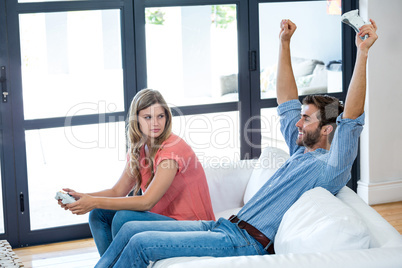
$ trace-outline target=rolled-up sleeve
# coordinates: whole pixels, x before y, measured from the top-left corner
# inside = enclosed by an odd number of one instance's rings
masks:
[[[321,185],[335,194],[348,182],[351,176],[351,171],[353,163],[356,158],[358,151],[358,143],[361,132],[362,132],[365,119],[365,115],[364,112],[361,116],[355,119],[343,119],[342,114],[337,117],[337,128],[330,148],[326,170],[327,177],[325,175]],[[326,177],[329,180],[325,180]]]
[[[300,120],[301,108],[302,105],[298,99],[294,99],[296,100],[291,100],[286,102],[279,105],[277,109],[278,114],[280,117],[280,128],[281,132],[284,137],[289,149],[289,154],[291,155],[296,152],[297,149],[301,147],[296,144],[298,134],[298,130],[295,124]]]

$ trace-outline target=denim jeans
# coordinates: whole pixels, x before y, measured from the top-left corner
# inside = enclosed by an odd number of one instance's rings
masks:
[[[262,245],[253,238],[244,230],[240,229],[237,225],[225,219],[221,218],[217,222],[211,221],[192,221],[144,222],[137,224],[131,222],[125,223],[118,234],[117,234],[112,243],[95,267],[100,268],[113,267],[117,268],[138,267],[147,267],[150,262],[173,257],[196,256],[209,256],[218,257],[267,254]]]
[[[122,226],[127,222],[132,221],[165,221],[174,220],[174,219],[161,215],[149,212],[144,212],[123,210],[119,211],[99,209],[95,209],[90,212],[89,219],[89,223],[90,229],[99,253],[101,257],[102,256],[111,243],[113,239],[119,231]],[[139,223],[133,223],[134,225]]]

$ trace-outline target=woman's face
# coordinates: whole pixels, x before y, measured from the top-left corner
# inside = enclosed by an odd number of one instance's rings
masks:
[[[163,132],[165,128],[166,122],[166,116],[164,108],[160,104],[156,103],[144,109],[139,111],[138,118],[140,129],[143,134],[147,136],[148,142],[160,136]]]

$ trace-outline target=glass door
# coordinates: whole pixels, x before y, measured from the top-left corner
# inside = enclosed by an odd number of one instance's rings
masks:
[[[8,27],[10,40],[19,45],[11,48],[10,54],[15,56],[13,75],[15,82],[13,95],[14,131],[16,152],[17,188],[19,207],[19,245],[25,245],[80,238],[91,235],[87,224],[89,214],[78,216],[60,208],[55,199],[55,194],[63,188],[71,188],[79,192],[92,192],[111,187],[117,180],[125,165],[125,118],[127,103],[135,93],[134,78],[125,78],[128,72],[134,72],[134,59],[127,55],[122,47],[133,47],[133,32],[126,38],[126,30],[132,29],[132,7],[129,1],[112,4],[101,1],[77,1],[66,5],[62,3],[34,3],[24,0],[23,2],[10,4],[7,11],[11,16]],[[130,87],[131,91],[125,89]]]
[[[204,4],[197,0],[181,1],[140,0],[135,2],[136,12],[136,32],[137,40],[145,39],[137,51],[141,56],[146,67],[146,75],[139,77],[148,87],[159,90],[173,109],[175,116],[173,122],[173,132],[183,138],[194,150],[203,165],[207,165],[212,162],[229,161],[239,160],[245,157],[250,157],[250,147],[247,141],[247,132],[242,130],[240,126],[245,124],[249,115],[248,41],[247,12],[247,1],[210,1]]]
[[[298,88],[300,95],[336,93],[342,92],[342,39],[341,6],[339,5],[337,10],[328,8],[328,1],[284,2],[278,2],[259,3],[259,11],[260,69],[260,91],[261,99],[276,98],[276,93],[275,89],[276,81],[276,67],[278,58],[279,44],[279,22],[284,18],[294,21],[298,27],[292,39],[292,65]]]
[[[19,15],[20,31],[22,82],[24,117],[25,123],[30,125],[25,127],[26,156],[31,230],[67,225],[87,222],[87,216],[76,216],[65,212],[54,202],[49,202],[57,190],[67,186],[82,192],[96,191],[110,187],[124,166],[124,119],[114,120],[118,122],[105,122],[103,114],[124,111],[124,97],[122,60],[121,56],[120,9],[106,10],[76,11],[45,13],[23,14]],[[73,125],[69,118],[97,114],[97,124]],[[37,124],[51,118],[65,119],[62,125],[51,127],[42,127]],[[120,144],[109,145],[108,140],[118,141]],[[50,220],[43,221],[44,217]]]
[[[159,89],[169,104],[174,107],[199,105],[217,103],[238,102],[238,39],[237,6],[233,4],[219,5],[157,7],[145,8],[146,30],[147,82],[149,88]],[[213,156],[217,160],[223,157],[231,159],[239,159],[240,155],[239,145],[240,137],[238,122],[239,115],[238,111],[180,116],[174,118],[173,125],[173,131],[182,137],[190,144],[202,163],[210,162]]]
[[[258,3],[259,16],[260,78],[260,99],[276,99],[276,71],[279,48],[279,22],[284,18],[290,19],[298,26],[291,43],[292,55],[292,65],[298,90],[300,96],[314,94],[333,94],[342,92],[342,43],[341,6],[329,10],[328,1],[319,1],[285,2],[268,2]],[[287,151],[288,149],[279,130],[279,118],[276,112],[276,108],[261,108],[261,145],[277,147]]]

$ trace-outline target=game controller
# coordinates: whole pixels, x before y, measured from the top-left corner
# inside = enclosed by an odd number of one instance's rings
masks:
[[[58,200],[62,200],[60,201],[64,204],[68,204],[72,203],[76,201],[73,196],[72,196],[67,193],[60,191],[56,193],[55,199]]]
[[[358,13],[358,9],[344,13],[341,17],[341,21],[346,24],[353,28],[356,32],[357,33],[359,33],[359,30],[363,25],[368,24],[360,17]],[[369,36],[367,35],[363,36],[360,36],[361,39],[364,40]]]

